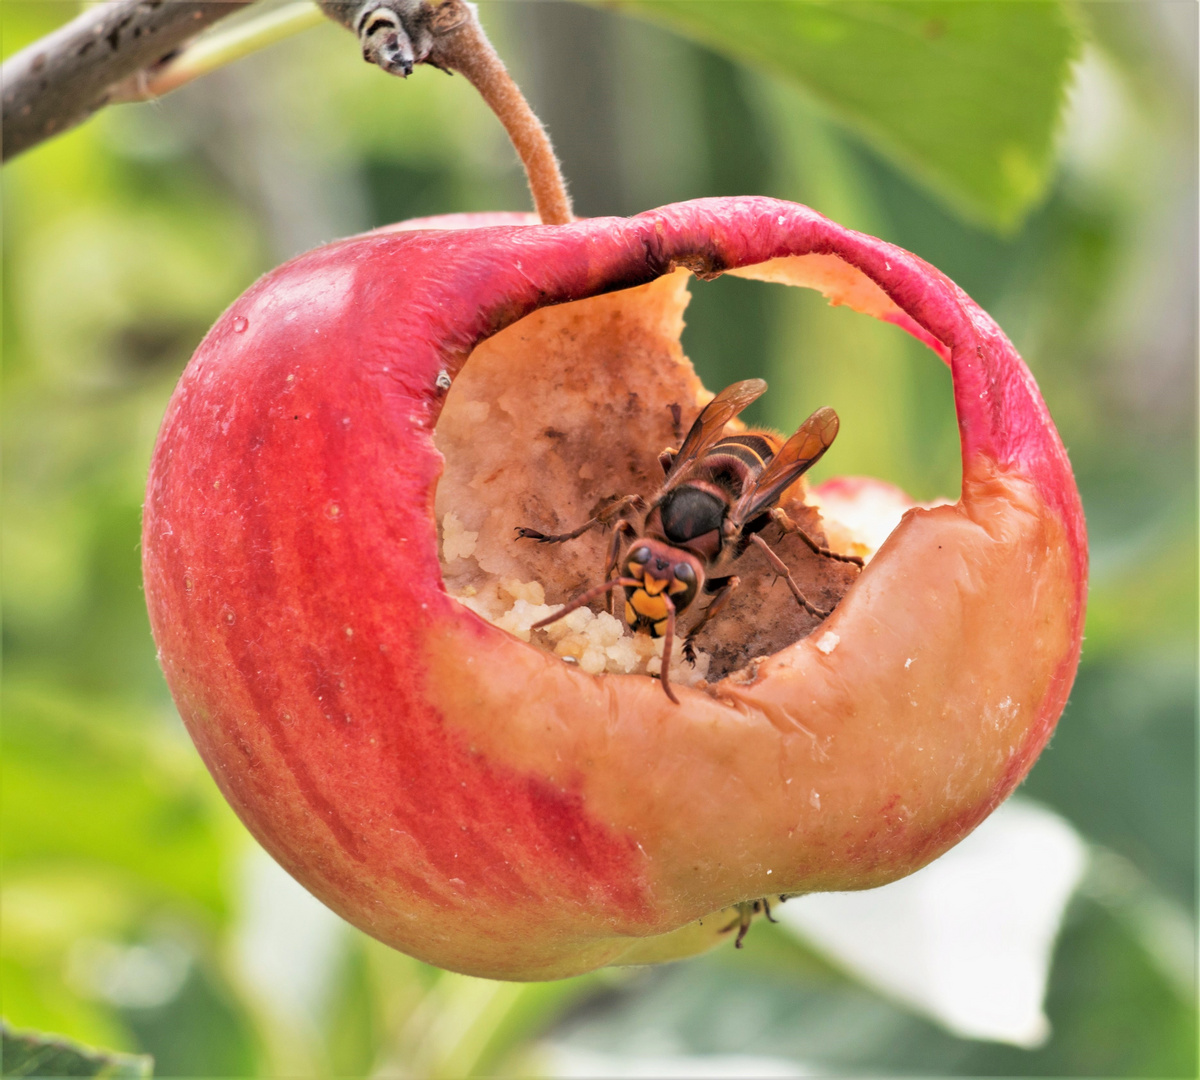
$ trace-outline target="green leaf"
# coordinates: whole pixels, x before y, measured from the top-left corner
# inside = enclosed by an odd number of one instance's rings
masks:
[[[147,1056],[122,1054],[91,1049],[65,1039],[32,1032],[17,1032],[0,1022],[0,1077],[79,1077],[134,1078],[151,1077],[153,1070],[153,1059]]]
[[[97,698],[84,703],[53,687],[9,678],[3,692],[5,722],[0,737],[5,769],[0,796],[0,849],[8,876],[32,866],[81,866],[110,872],[160,898],[196,902],[217,916],[224,914],[226,899],[223,881],[227,855],[222,830],[235,824],[189,746],[138,720],[136,705]]]
[[[916,0],[902,3],[856,0],[618,0],[618,9],[659,22],[750,65],[799,83],[822,107],[970,219],[1007,232],[1043,197],[1052,174],[1055,137],[1078,44],[1076,30],[1063,5],[1056,2],[1009,3],[990,0]]]

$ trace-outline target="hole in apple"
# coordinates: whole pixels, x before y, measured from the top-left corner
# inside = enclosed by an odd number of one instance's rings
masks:
[[[519,526],[551,534],[575,529],[613,499],[635,494],[651,499],[663,481],[659,452],[678,443],[672,406],[677,406],[685,431],[708,398],[680,344],[690,273],[680,269],[646,285],[539,310],[478,345],[452,385],[436,428],[435,442],[446,461],[435,499],[443,579],[448,592],[482,617],[590,673],[658,673],[663,641],[630,630],[619,616],[623,599],[618,591],[613,616],[605,613],[603,599],[541,630],[530,627],[602,579],[611,532],[595,530],[568,542],[549,545],[517,537]],[[695,665],[681,656],[682,638],[708,602],[703,598],[681,616],[671,668],[673,683],[701,686],[737,672],[749,679],[753,660],[775,653],[812,632],[822,620],[803,609],[753,545],[735,564],[741,583],[724,610],[698,634]],[[831,611],[859,575],[858,567],[817,556],[798,538],[771,524],[762,532],[813,605]],[[810,536],[848,554],[870,554],[849,529],[825,524],[816,508],[804,501],[802,483],[779,505]]]

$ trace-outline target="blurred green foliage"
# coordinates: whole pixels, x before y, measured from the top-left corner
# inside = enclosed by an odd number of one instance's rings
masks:
[[[695,0],[621,0],[620,9],[643,14],[687,34],[721,52],[795,82],[878,149],[977,220],[1007,230],[1016,226],[1043,195],[1053,168],[1053,148],[1070,65],[1078,48],[1067,9],[1058,3],[959,2],[952,0],[892,3],[881,0],[793,3],[752,0],[718,3]]]
[[[152,1062],[148,1057],[97,1052],[67,1040],[46,1038],[34,1033],[16,1032],[0,1022],[0,1075],[7,1077],[96,1077],[111,1080],[134,1080],[152,1075]]]
[[[1015,224],[1033,200],[1030,177],[1049,176],[1054,115],[1023,112],[1018,65],[973,64],[974,50],[1027,48],[1043,78],[1073,54],[1058,7],[1027,5],[821,5],[789,16],[870,36],[874,44],[853,63],[812,31],[800,79],[841,79],[894,111],[865,111],[844,128],[804,90],[649,25],[580,5],[483,4],[483,20],[554,134],[582,214],[627,213],[698,194],[761,193],[794,199],[916,251],[950,274],[1000,320],[1038,377],[1076,466],[1092,532],[1093,584],[1083,665],[1069,709],[1026,789],[1068,817],[1099,853],[1059,944],[1047,1005],[1054,1036],[1037,1051],[958,1040],[861,987],[773,928],[756,928],[747,947],[649,973],[609,972],[556,984],[499,985],[436,971],[298,908],[296,925],[188,742],[160,678],[140,596],[138,542],[142,485],[155,431],[174,381],[208,324],[258,274],[298,250],[348,232],[423,213],[527,206],[520,173],[500,131],[464,82],[424,70],[402,85],[361,64],[345,31],[325,25],[149,105],[116,109],[20,158],[4,172],[4,647],[2,968],[4,1011],[10,1022],[156,1058],[158,1076],[366,1075],[380,1068],[426,1076],[528,1074],[545,1035],[582,1047],[670,1045],[689,1052],[769,1054],[828,1069],[974,1075],[1195,1076],[1195,971],[1167,931],[1194,929],[1196,863],[1195,8],[1168,4],[1103,4],[1076,10],[1089,36],[1047,199],[1007,238],[979,228],[928,191],[974,190],[973,214]],[[710,386],[764,373],[773,386],[751,418],[787,429],[821,403],[838,407],[843,435],[819,472],[873,472],[925,498],[955,491],[959,466],[947,370],[907,336],[800,291],[728,279],[696,284],[684,343]],[[907,59],[877,36],[936,16],[946,31],[923,39],[918,68],[961,40],[962,115],[920,104],[921,79],[894,95],[881,75]],[[264,905],[303,960],[308,997],[284,995],[256,966]],[[744,39],[748,5],[686,4],[655,13],[704,38]],[[74,5],[8,0],[0,9],[6,54],[65,21]],[[1027,158],[1021,170],[988,166],[985,133],[1009,130]],[[926,191],[879,154],[879,147],[917,164],[933,185]],[[770,50],[763,43],[723,49],[747,58]],[[951,119],[981,135],[978,144],[957,138]]]

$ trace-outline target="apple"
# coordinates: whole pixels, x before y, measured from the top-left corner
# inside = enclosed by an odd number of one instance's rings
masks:
[[[144,512],[144,586],[161,662],[181,715],[222,792],[259,842],[321,901],[379,940],[446,969],[501,979],[552,979],[610,964],[672,959],[726,939],[757,897],[879,886],[917,870],[964,837],[1015,788],[1046,743],[1065,704],[1079,658],[1087,574],[1084,520],[1067,457],[1029,371],[998,327],[953,282],[913,255],[793,204],[757,197],[683,202],[637,216],[538,226],[522,215],[469,215],[401,225],[331,244],[293,260],[258,281],[220,317],[195,354],[170,402],[153,457]],[[726,273],[808,287],[914,334],[950,364],[962,441],[963,485],[957,504],[908,511],[861,571],[795,547],[785,558],[834,613],[817,624],[763,568],[747,565],[748,608],[714,619],[708,674],[676,683],[677,706],[647,673],[596,672],[511,613],[563,602],[600,577],[606,536],[549,547],[517,539],[517,526],[575,526],[609,495],[652,494],[661,477],[656,455],[672,440],[672,405],[689,421],[707,398],[679,345],[688,273]],[[895,501],[894,489],[856,480],[826,487],[791,508],[832,543],[852,543],[854,506]]]

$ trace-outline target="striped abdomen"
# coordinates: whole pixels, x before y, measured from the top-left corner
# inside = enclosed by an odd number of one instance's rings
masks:
[[[723,487],[736,499],[761,473],[774,456],[780,445],[778,437],[766,432],[746,432],[736,435],[726,436],[713,445],[698,462],[697,475],[708,477]]]

